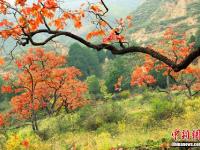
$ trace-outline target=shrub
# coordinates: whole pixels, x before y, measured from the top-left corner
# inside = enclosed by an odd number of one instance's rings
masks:
[[[81,127],[82,125],[85,129],[90,130],[95,130],[99,127],[99,123],[97,119],[94,115],[95,115],[95,109],[91,106],[85,106],[85,107],[81,109],[79,113],[80,113],[80,118],[78,122],[79,122]]]
[[[140,100],[140,104],[143,104],[151,102],[150,101],[153,97],[152,93],[145,88],[143,92],[142,93],[142,99]]]
[[[108,100],[112,99],[112,93],[111,95],[108,91],[107,85],[106,87],[105,82],[106,81],[102,80],[100,82],[100,90],[102,94],[102,98],[107,101]]]
[[[171,117],[173,108],[172,107],[171,103],[169,101],[165,100],[162,101],[158,99],[154,100],[152,104],[153,108],[153,117],[157,120],[167,119],[167,118]]]
[[[5,135],[0,133],[0,149],[5,149],[4,145],[6,141],[6,136]]]
[[[114,104],[109,104],[103,107],[101,111],[102,115],[104,115],[105,119],[106,122],[110,122],[110,123],[114,122],[117,123],[117,122],[122,120],[123,118],[124,120],[125,114],[125,109],[124,111],[123,107],[116,103],[112,103]]]
[[[126,91],[123,91],[119,93],[119,97],[122,99],[126,99],[130,97],[130,95],[131,95],[129,90],[124,90]]]
[[[51,139],[49,138],[53,137],[54,133],[48,126],[47,128],[37,131],[37,135],[43,140],[45,141],[46,140]]]
[[[60,134],[61,133],[66,132],[68,129],[69,131],[70,126],[68,120],[64,117],[66,116],[60,115],[57,119],[57,121],[55,123],[56,128]]]
[[[57,119],[54,117],[51,117],[44,119],[42,123],[40,125],[40,130],[36,132],[39,137],[43,140],[44,140],[44,141],[49,139],[53,137],[54,136],[57,131],[58,133],[57,124],[56,126],[57,122]]]
[[[66,114],[68,115],[64,114],[60,115],[56,118],[55,127],[56,131],[54,132],[59,133],[63,133],[68,131],[73,130],[78,127],[76,125],[77,120],[79,117],[79,115],[74,113],[75,114]]]
[[[109,104],[98,106],[97,108],[91,107],[93,106],[88,106],[84,108],[80,111],[80,118],[79,122],[85,129],[90,130],[95,130],[102,126],[103,125],[107,123],[118,123],[116,122],[123,120],[125,116],[125,112],[123,108],[117,104],[115,103],[111,103],[113,104]]]
[[[12,135],[12,137],[11,135],[7,141],[6,142],[6,146],[5,144],[6,149],[13,150],[22,148],[21,142],[21,138],[20,140],[19,137],[16,135]]]
[[[177,115],[183,112],[184,110],[184,109],[181,104],[181,103],[169,101],[164,99],[163,100],[161,99],[155,99],[154,101],[153,99],[152,105],[153,109],[152,114],[154,119],[157,120],[161,120],[170,118],[173,115]]]
[[[94,75],[87,77],[86,81],[88,85],[88,89],[89,93],[91,96],[91,98],[97,100],[95,99],[99,99],[103,96],[101,96],[100,85],[98,78]]]

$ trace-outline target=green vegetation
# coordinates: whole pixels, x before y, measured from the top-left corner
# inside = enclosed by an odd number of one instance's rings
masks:
[[[199,116],[200,110],[200,99],[196,98],[192,100],[182,99],[181,96],[175,96],[172,101],[165,100],[165,94],[163,94],[151,91],[146,91],[147,97],[143,95],[134,95],[127,99],[122,99],[119,101],[112,101],[104,103],[97,103],[94,105],[89,105],[76,112],[67,114],[63,113],[58,116],[52,116],[51,118],[40,120],[39,124],[41,129],[37,134],[32,131],[30,126],[24,127],[10,131],[1,134],[1,146],[13,150],[23,149],[20,141],[26,140],[28,141],[31,149],[36,149],[45,150],[49,149],[56,150],[67,150],[75,147],[78,149],[87,149],[108,150],[112,148],[120,147],[133,149],[134,148],[138,149],[147,147],[151,149],[158,149],[162,143],[163,138],[170,142],[172,137],[171,134],[176,128],[192,130],[198,128],[200,124],[200,120]]]
[[[200,46],[200,28],[199,28],[196,34],[195,41],[195,46],[196,48]]]
[[[195,3],[190,3],[192,4],[188,5],[187,9],[188,13],[188,15],[198,15],[200,12],[199,7],[200,9],[200,3],[198,2],[193,2]]]
[[[172,3],[172,7],[172,8],[177,9],[181,8],[177,6],[178,7],[173,7],[177,5],[178,1],[170,0],[146,0],[143,4],[136,9],[132,14],[134,17],[133,22],[134,26],[130,30],[131,34],[132,33],[136,32],[141,29],[145,29],[145,34],[149,34],[149,35],[156,32],[161,32],[165,31],[167,27],[175,27],[177,32],[182,33],[190,30],[191,29],[198,28],[200,24],[200,17],[199,13],[200,3],[199,1],[187,1],[186,4],[187,9],[186,10],[186,14],[182,16],[176,17],[171,16],[177,14],[168,14],[169,10],[167,7],[171,7],[167,4]],[[152,44],[153,41],[157,41],[156,37],[152,37],[147,40],[145,44]],[[188,24],[187,19],[191,18],[195,21],[198,21],[194,24],[189,23]],[[183,22],[180,24],[178,23]]]
[[[177,23],[185,19],[187,19],[187,16],[184,16],[180,17],[168,20],[164,20],[160,22],[160,25],[166,26],[170,24]]]
[[[111,60],[105,64],[104,69],[105,74],[104,75],[105,83],[107,87],[109,92],[114,93],[115,91],[114,85],[117,83],[118,78],[123,77],[123,81],[121,86],[122,90],[125,90],[130,88],[130,79],[133,68],[132,67],[136,64],[140,64],[142,60],[138,60],[135,58],[139,55],[125,55],[127,56],[117,57],[115,59]],[[131,61],[134,60],[136,61]]]
[[[91,97],[91,99],[100,99],[102,97],[100,89],[100,83],[98,78],[94,75],[87,77],[86,81],[88,86],[88,90]]]
[[[80,69],[83,74],[83,77],[81,78],[85,79],[88,76],[93,75],[100,76],[101,72],[101,67],[98,56],[97,57],[97,52],[96,52],[93,50],[83,47],[82,47],[77,43],[75,43],[71,45],[68,55],[68,62],[69,66],[74,66],[79,69]]]

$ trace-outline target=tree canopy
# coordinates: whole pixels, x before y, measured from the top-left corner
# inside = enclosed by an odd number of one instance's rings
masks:
[[[75,43],[70,46],[70,47],[68,55],[68,65],[70,66],[74,66],[79,69],[80,69],[83,74],[82,78],[84,78],[84,79],[88,76],[94,75],[99,76],[100,76],[101,72],[101,68],[98,56],[97,57],[97,52],[94,51],[90,49],[83,47],[82,47],[77,43]]]
[[[9,116],[12,114],[18,119],[31,120],[32,124],[33,130],[38,130],[37,121],[37,115],[40,110],[47,111],[49,115],[59,111],[64,107],[66,111],[75,109],[82,106],[87,103],[87,99],[85,99],[84,95],[87,91],[87,87],[85,83],[77,79],[81,74],[80,70],[74,67],[70,67],[64,68],[65,62],[64,56],[57,55],[53,52],[44,52],[44,50],[40,48],[35,49],[31,49],[19,59],[15,61],[18,68],[17,72],[10,71],[5,74],[3,78],[5,83],[2,87],[2,93],[14,93],[18,95],[12,97],[11,102],[12,109],[8,112]]]

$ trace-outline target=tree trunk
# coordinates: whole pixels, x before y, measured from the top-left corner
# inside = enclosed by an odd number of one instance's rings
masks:
[[[32,115],[31,120],[32,124],[32,128],[34,132],[39,130],[37,122],[37,118],[36,114],[34,110],[32,110]]]
[[[168,99],[171,100],[172,100],[172,98],[170,86],[170,79],[169,81],[170,77],[171,76],[167,75],[166,80],[167,87]]]
[[[190,99],[192,96],[191,85],[190,87],[187,83],[186,86],[188,91],[189,97]]]
[[[52,112],[52,110],[51,112],[47,106],[45,109],[49,117],[50,115],[51,117]]]
[[[58,107],[56,111],[56,115],[58,115],[64,103],[63,101],[62,104]]]
[[[65,100],[65,112],[68,113],[69,113],[68,107],[67,106],[67,102]]]
[[[34,117],[35,121],[34,119],[35,125],[35,127],[36,131],[39,131],[37,120],[37,116],[36,113]]]
[[[53,99],[54,98],[52,106],[51,105],[51,110],[54,110],[55,105],[57,101],[57,97],[56,93],[57,95],[57,90],[55,90],[54,93]]]
[[[32,127],[33,131],[37,130],[35,129],[35,125],[33,119],[31,122],[32,123]]]

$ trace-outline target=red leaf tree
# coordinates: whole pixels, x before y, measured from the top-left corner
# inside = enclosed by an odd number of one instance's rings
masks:
[[[37,119],[37,115],[38,111],[45,110],[50,114],[60,111],[63,106],[66,111],[75,109],[82,106],[88,102],[84,97],[84,95],[87,91],[87,87],[85,83],[79,80],[78,77],[82,74],[79,70],[74,67],[64,67],[66,64],[65,58],[56,54],[52,52],[44,52],[44,50],[40,48],[35,49],[31,49],[24,55],[16,61],[18,67],[18,71],[15,73],[17,77],[7,74],[4,78],[7,82],[7,85],[3,86],[2,88],[4,92],[13,92],[17,94],[17,96],[15,96],[11,99],[11,103],[15,116],[20,119],[24,119],[31,120],[32,124],[33,130],[38,130]]]

